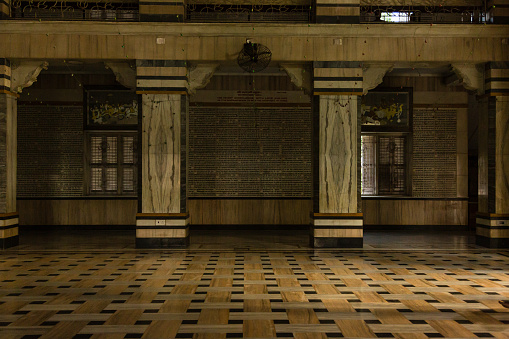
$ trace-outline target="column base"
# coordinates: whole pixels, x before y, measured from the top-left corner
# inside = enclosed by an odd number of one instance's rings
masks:
[[[313,237],[313,243],[310,245],[315,248],[363,248],[363,238],[348,238],[326,237]]]
[[[478,213],[476,219],[476,245],[492,248],[509,248],[509,214]]]
[[[189,246],[189,224],[188,226],[189,217],[189,213],[138,213],[136,216],[136,248],[141,248],[145,249],[152,248],[156,249],[169,248],[184,248]]]
[[[312,218],[310,244],[312,247],[319,248],[363,248],[363,217],[362,213],[315,213],[310,217]]]
[[[3,250],[12,247],[19,246],[19,216],[17,212],[10,213],[0,214],[0,249]]]
[[[189,246],[189,237],[181,238],[138,238],[137,236],[135,244],[136,248],[145,249],[154,249],[175,248],[185,248]]]
[[[509,248],[509,238],[492,238],[476,235],[476,245],[485,247],[490,248],[501,248],[505,249]]]

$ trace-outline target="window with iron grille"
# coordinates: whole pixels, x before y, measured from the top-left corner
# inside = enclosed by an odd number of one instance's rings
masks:
[[[87,137],[87,193],[91,195],[137,195],[137,173],[138,169],[137,152],[137,137],[136,133],[130,132],[88,132]]]
[[[402,134],[363,134],[361,137],[361,195],[406,195],[408,192],[408,169],[407,135]]]

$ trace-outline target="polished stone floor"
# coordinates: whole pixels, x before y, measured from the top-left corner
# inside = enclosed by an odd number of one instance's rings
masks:
[[[235,229],[191,228],[189,249],[196,250],[295,250],[313,250],[309,245],[309,232],[307,228],[261,229],[254,227]],[[42,230],[34,228],[20,230],[20,245],[14,249],[18,250],[63,250],[118,249],[131,250],[135,249],[135,230],[81,230],[70,228],[53,228]],[[421,231],[417,230],[407,231],[368,231],[364,232],[364,249],[459,249],[471,249],[478,248],[475,244],[475,234],[462,231]]]
[[[328,338],[509,338],[509,310],[500,306],[499,301],[509,299],[509,252],[475,247],[471,234],[456,232],[367,232],[364,249],[313,250],[309,249],[306,232],[265,232],[265,238],[260,232],[204,231],[192,233],[191,247],[184,250],[134,250],[133,231],[100,231],[86,232],[55,230],[50,232],[22,232],[21,245],[0,253],[0,338]]]

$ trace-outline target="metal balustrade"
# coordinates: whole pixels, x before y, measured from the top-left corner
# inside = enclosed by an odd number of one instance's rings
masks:
[[[53,1],[35,0],[16,0],[11,2],[11,19],[68,21],[77,20],[106,21],[140,21],[139,11],[140,5],[138,0]],[[315,2],[311,0],[309,4],[305,3],[289,5],[280,4],[268,5],[253,5],[214,3],[196,3],[192,1],[185,4],[185,22],[221,22],[225,23],[258,22],[304,23],[315,22]],[[479,24],[486,23],[489,10],[484,3],[474,2],[470,5],[460,6],[444,6],[440,5],[420,6],[409,5],[401,6],[389,6],[373,5],[366,0],[361,2],[359,22],[374,24],[396,23],[419,24],[445,23],[452,24]]]
[[[18,19],[65,21],[82,20],[99,21],[139,21],[139,4],[137,0],[107,1],[44,1],[30,0],[28,1],[15,1],[11,2],[11,19]]]

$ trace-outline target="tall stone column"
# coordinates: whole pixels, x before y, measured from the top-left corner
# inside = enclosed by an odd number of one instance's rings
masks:
[[[8,59],[0,58],[0,249],[8,248],[19,244],[18,227],[18,215],[16,207],[17,153],[17,94],[11,92],[11,65]]]
[[[139,202],[139,212],[136,217],[136,248],[160,248],[183,247],[189,245],[189,229],[188,224],[189,216],[186,199],[187,116],[188,112],[186,61],[137,60],[137,93],[142,95],[141,140],[142,183],[141,196]]]
[[[314,62],[313,130],[313,200],[312,231],[312,246],[317,247],[363,247],[363,216],[361,212],[360,179],[360,105],[359,98],[363,92],[362,64],[358,62]]]
[[[360,21],[360,0],[316,0],[316,24],[358,24]]]
[[[496,248],[509,248],[509,95],[509,62],[491,62],[486,65],[485,76],[485,89],[486,97],[482,99],[483,109],[480,113],[479,128],[479,211],[477,216],[476,243],[482,246]]]
[[[19,244],[19,237],[18,233],[19,217],[16,206],[17,162],[17,99],[24,88],[31,86],[36,81],[38,76],[43,69],[47,69],[48,63],[44,61],[39,61],[33,60],[20,62],[12,65],[9,59],[0,58],[0,249],[8,248]]]

